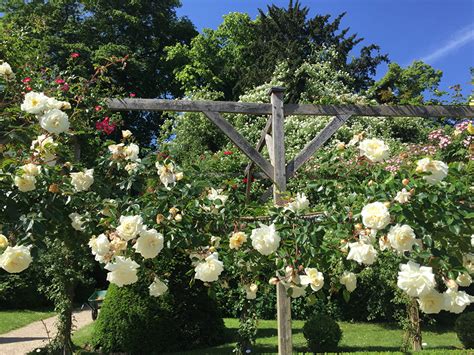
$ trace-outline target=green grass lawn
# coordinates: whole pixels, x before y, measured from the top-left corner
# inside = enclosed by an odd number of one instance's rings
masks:
[[[338,322],[344,334],[340,344],[340,352],[355,352],[361,354],[373,352],[381,353],[388,352],[400,352],[404,332],[394,324],[351,323],[345,322]],[[423,343],[427,344],[423,353],[433,354],[454,353],[470,353],[461,350],[462,346],[454,332],[449,329],[433,328],[423,332]],[[253,353],[277,353],[277,346],[278,342],[276,321],[270,320],[261,320],[259,324],[258,339]],[[293,341],[295,350],[303,354],[306,350],[306,342],[302,333],[303,321],[293,321]],[[188,355],[197,354],[231,354],[235,343],[229,343],[220,346],[179,353]],[[83,348],[89,341],[93,327],[93,323],[77,331],[73,337],[74,343]],[[238,327],[238,319],[225,319],[225,325],[234,335]]]
[[[7,311],[0,311],[0,334],[6,333],[12,330],[20,328],[28,324],[36,321],[54,316],[54,312],[46,310],[40,310],[36,311],[32,310],[11,310]]]

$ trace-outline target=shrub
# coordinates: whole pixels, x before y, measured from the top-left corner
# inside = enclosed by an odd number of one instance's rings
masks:
[[[474,312],[470,312],[462,314],[458,317],[455,323],[455,330],[459,339],[465,348],[474,348]]]
[[[337,322],[327,315],[316,315],[304,324],[303,331],[304,336],[307,341],[309,349],[315,353],[331,351],[334,351],[338,344],[342,336],[342,332]]]
[[[141,281],[129,286],[120,288],[114,285],[110,285],[95,327],[92,341],[92,345],[104,352],[126,352],[132,354],[156,354],[168,351],[178,351],[207,346],[213,346],[226,340],[223,336],[225,328],[215,303],[207,294],[207,289],[198,283],[190,287],[184,271],[188,265],[188,261],[182,257],[177,256],[169,265],[160,265],[167,268],[171,274],[177,276],[170,279],[168,292],[164,295],[156,298],[148,295],[148,289],[149,283]],[[143,281],[143,275],[139,278]]]

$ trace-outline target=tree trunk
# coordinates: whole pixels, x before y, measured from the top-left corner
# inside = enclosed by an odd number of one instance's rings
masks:
[[[412,351],[418,351],[422,350],[422,336],[421,332],[419,312],[419,308],[417,300],[413,298],[408,306],[408,313],[410,322],[409,333],[409,337],[412,347]]]

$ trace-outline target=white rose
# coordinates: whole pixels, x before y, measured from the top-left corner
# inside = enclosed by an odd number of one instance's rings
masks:
[[[5,250],[0,256],[0,267],[6,271],[10,273],[18,273],[28,268],[32,260],[30,252],[30,248],[22,245],[18,245],[13,247],[8,246]]]
[[[463,312],[468,305],[473,302],[473,298],[463,291],[457,291],[452,289],[448,289],[443,295],[443,309],[452,313],[458,314]]]
[[[205,261],[198,263],[195,268],[195,278],[200,280],[204,282],[212,282],[218,280],[219,275],[224,271],[223,264],[218,258],[218,253],[213,253],[207,257],[206,257]]]
[[[254,283],[251,283],[253,284],[243,286],[246,293],[246,299],[255,299],[256,297],[257,292],[258,288],[258,285]]]
[[[0,76],[4,78],[6,80],[10,80],[14,78],[14,74],[10,65],[6,62],[2,62],[0,65]]]
[[[94,179],[93,175],[94,169],[87,169],[82,172],[72,173],[70,173],[71,178],[71,182],[77,192],[83,191],[87,191],[93,183]]]
[[[47,131],[51,133],[59,134],[65,132],[69,129],[69,122],[67,114],[57,109],[48,110],[44,115],[39,118],[40,126]]]
[[[128,138],[132,136],[132,132],[129,130],[122,130],[122,136],[124,139]]]
[[[471,236],[471,246],[474,247],[474,234],[472,235]]]
[[[119,155],[123,154],[124,146],[124,144],[122,143],[118,144],[113,144],[108,146],[108,149],[111,153],[112,154],[116,156]]]
[[[117,232],[122,239],[126,241],[130,240],[136,237],[139,233],[143,231],[143,220],[141,216],[137,215],[130,216],[120,216],[120,224],[117,228]]]
[[[41,167],[35,164],[29,163],[20,167],[20,168],[23,172],[25,175],[36,176],[40,174],[41,168]]]
[[[404,204],[410,201],[411,195],[404,187],[400,192],[398,192],[395,198],[395,200],[401,204]]]
[[[378,230],[385,228],[390,222],[390,215],[388,209],[383,202],[375,202],[364,206],[361,212],[363,223],[366,227]]]
[[[129,175],[132,175],[136,170],[137,172],[138,167],[138,163],[128,163],[127,165],[126,163],[125,169]]]
[[[301,285],[307,286],[309,284],[313,291],[317,291],[321,289],[323,287],[324,283],[324,277],[322,273],[320,272],[315,268],[305,268],[305,271],[306,275],[304,275],[300,276],[300,281]]]
[[[357,285],[357,278],[355,274],[351,272],[346,271],[345,270],[343,274],[340,278],[340,282],[343,286],[344,284],[346,288],[349,292],[353,292],[356,289]]]
[[[158,171],[159,177],[160,177],[160,181],[164,184],[167,189],[168,185],[177,183],[176,182],[176,176],[174,173],[174,165],[171,163],[169,163],[162,165],[157,162],[155,165]]]
[[[448,166],[443,161],[433,160],[429,158],[423,158],[417,162],[416,172],[421,173],[432,173],[429,175],[422,176],[429,184],[435,184],[443,180],[447,176],[448,172]]]
[[[166,293],[168,289],[168,286],[158,278],[156,277],[155,277],[153,282],[149,287],[149,292],[150,296],[158,297]]]
[[[474,274],[474,254],[470,253],[463,255],[463,265],[470,274]]]
[[[37,139],[32,141],[31,148],[36,156],[41,156],[48,166],[54,166],[56,162],[55,150],[58,144],[54,142],[53,138],[45,135],[41,135],[37,137]]]
[[[305,194],[303,193],[297,193],[296,198],[285,207],[284,210],[289,210],[295,213],[298,211],[302,211],[308,208],[309,206],[309,202]]]
[[[156,257],[162,249],[164,244],[164,239],[162,234],[157,232],[156,229],[149,229],[151,230],[141,231],[140,236],[133,247],[136,251],[136,252],[141,254],[145,259],[152,258]]]
[[[75,230],[80,231],[84,231],[84,229],[83,225],[85,222],[83,219],[83,218],[84,217],[77,213],[72,213],[68,215],[71,220],[71,225]]]
[[[71,107],[71,106],[68,102],[62,101],[60,101],[54,98],[48,98],[46,105],[48,110],[57,109],[57,110],[66,109],[70,109]]]
[[[472,282],[472,277],[467,273],[460,273],[456,279],[457,284],[462,287],[469,287]]]
[[[101,234],[97,237],[93,236],[89,241],[88,244],[91,249],[92,254],[95,256],[97,261],[102,262],[102,261],[101,257],[105,256],[110,250],[110,242],[108,238],[105,234]]]
[[[228,196],[223,194],[222,193],[223,190],[221,189],[217,189],[211,188],[211,189],[208,194],[207,197],[210,201],[220,200],[222,203],[222,205],[224,205],[228,198]]]
[[[353,243],[349,243],[348,245],[350,249],[349,254],[348,252],[347,260],[353,260],[361,264],[370,265],[374,263],[376,259],[377,253],[374,247],[370,244],[363,243],[359,242],[355,242]]]
[[[23,175],[21,176],[15,176],[14,181],[15,186],[17,186],[20,191],[23,192],[27,192],[35,190],[36,186],[35,184],[37,179],[33,176],[27,175]]]
[[[126,160],[134,161],[138,160],[139,148],[139,146],[133,143],[132,143],[124,147],[123,153]]]
[[[232,249],[238,250],[247,240],[247,237],[245,233],[243,232],[235,232],[237,233],[233,233],[229,240],[229,248]]]
[[[435,290],[433,290],[422,296],[418,299],[419,307],[420,305],[420,310],[426,314],[436,314],[440,312],[443,308],[444,304],[444,296]]]
[[[425,295],[429,293],[433,290],[436,285],[435,278],[431,267],[420,266],[419,264],[410,261],[406,264],[401,264],[397,283],[398,287],[406,292],[409,296],[414,297],[420,297]]]
[[[139,264],[138,264],[130,258],[128,258],[121,256],[116,256],[113,262],[107,264],[104,268],[110,271],[107,275],[107,280],[110,282],[115,284],[119,287],[135,283],[138,279],[137,272],[138,267],[139,269]]]
[[[360,154],[365,156],[373,162],[379,162],[384,160],[388,158],[389,154],[389,148],[382,140],[378,139],[365,139],[359,144]]]
[[[275,228],[275,224],[272,224],[269,226],[260,223],[260,227],[252,230],[251,236],[252,244],[253,248],[263,255],[270,255],[278,249],[280,242],[280,237],[278,233]]]
[[[21,110],[29,113],[38,115],[43,113],[47,108],[48,97],[42,93],[30,92],[25,95],[23,103],[21,105]]]
[[[308,286],[301,286],[301,287],[294,285],[292,285],[288,288],[292,290],[291,293],[291,297],[293,298],[304,297],[306,294],[306,287]]]
[[[408,225],[401,225],[397,224],[397,225],[391,227],[388,233],[388,238],[392,247],[399,252],[410,251],[415,243],[415,239],[416,237],[412,228]]]
[[[0,249],[5,249],[7,248],[9,244],[8,240],[5,235],[1,234],[0,235]]]
[[[381,236],[379,239],[379,247],[381,251],[387,250],[387,249],[391,247],[390,242],[387,236]]]

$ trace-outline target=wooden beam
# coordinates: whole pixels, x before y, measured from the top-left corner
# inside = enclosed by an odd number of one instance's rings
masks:
[[[287,104],[285,107],[285,115],[302,115],[329,116],[342,115],[351,113],[355,116],[409,117],[452,117],[467,118],[474,117],[474,107],[466,105],[461,106],[447,105],[443,106],[439,105],[434,106],[390,105],[323,105],[301,104]],[[196,112],[209,111],[231,113],[237,113],[257,115],[270,115],[272,111],[272,104],[264,103],[230,102],[222,101],[204,101],[149,99],[126,98],[124,99],[110,99],[106,100],[106,104],[110,110],[119,111],[165,111],[188,112]]]
[[[290,179],[302,165],[312,157],[317,150],[351,117],[351,114],[345,114],[347,115],[336,116],[320,131],[318,135],[311,140],[301,151],[295,158],[290,161],[286,167],[286,171],[287,179]]]
[[[214,123],[241,151],[259,167],[260,167],[265,174],[273,181],[274,177],[274,170],[272,165],[254,148],[250,144],[241,134],[237,132],[235,128],[218,113],[210,111],[206,111],[202,113],[204,113],[210,121]]]
[[[259,153],[261,151],[265,144],[265,140],[266,136],[270,131],[271,129],[272,119],[270,116],[265,126],[261,132],[261,135],[259,141],[257,142],[256,149]],[[248,172],[252,169],[254,163],[251,160],[245,169],[244,174],[248,176]]]

